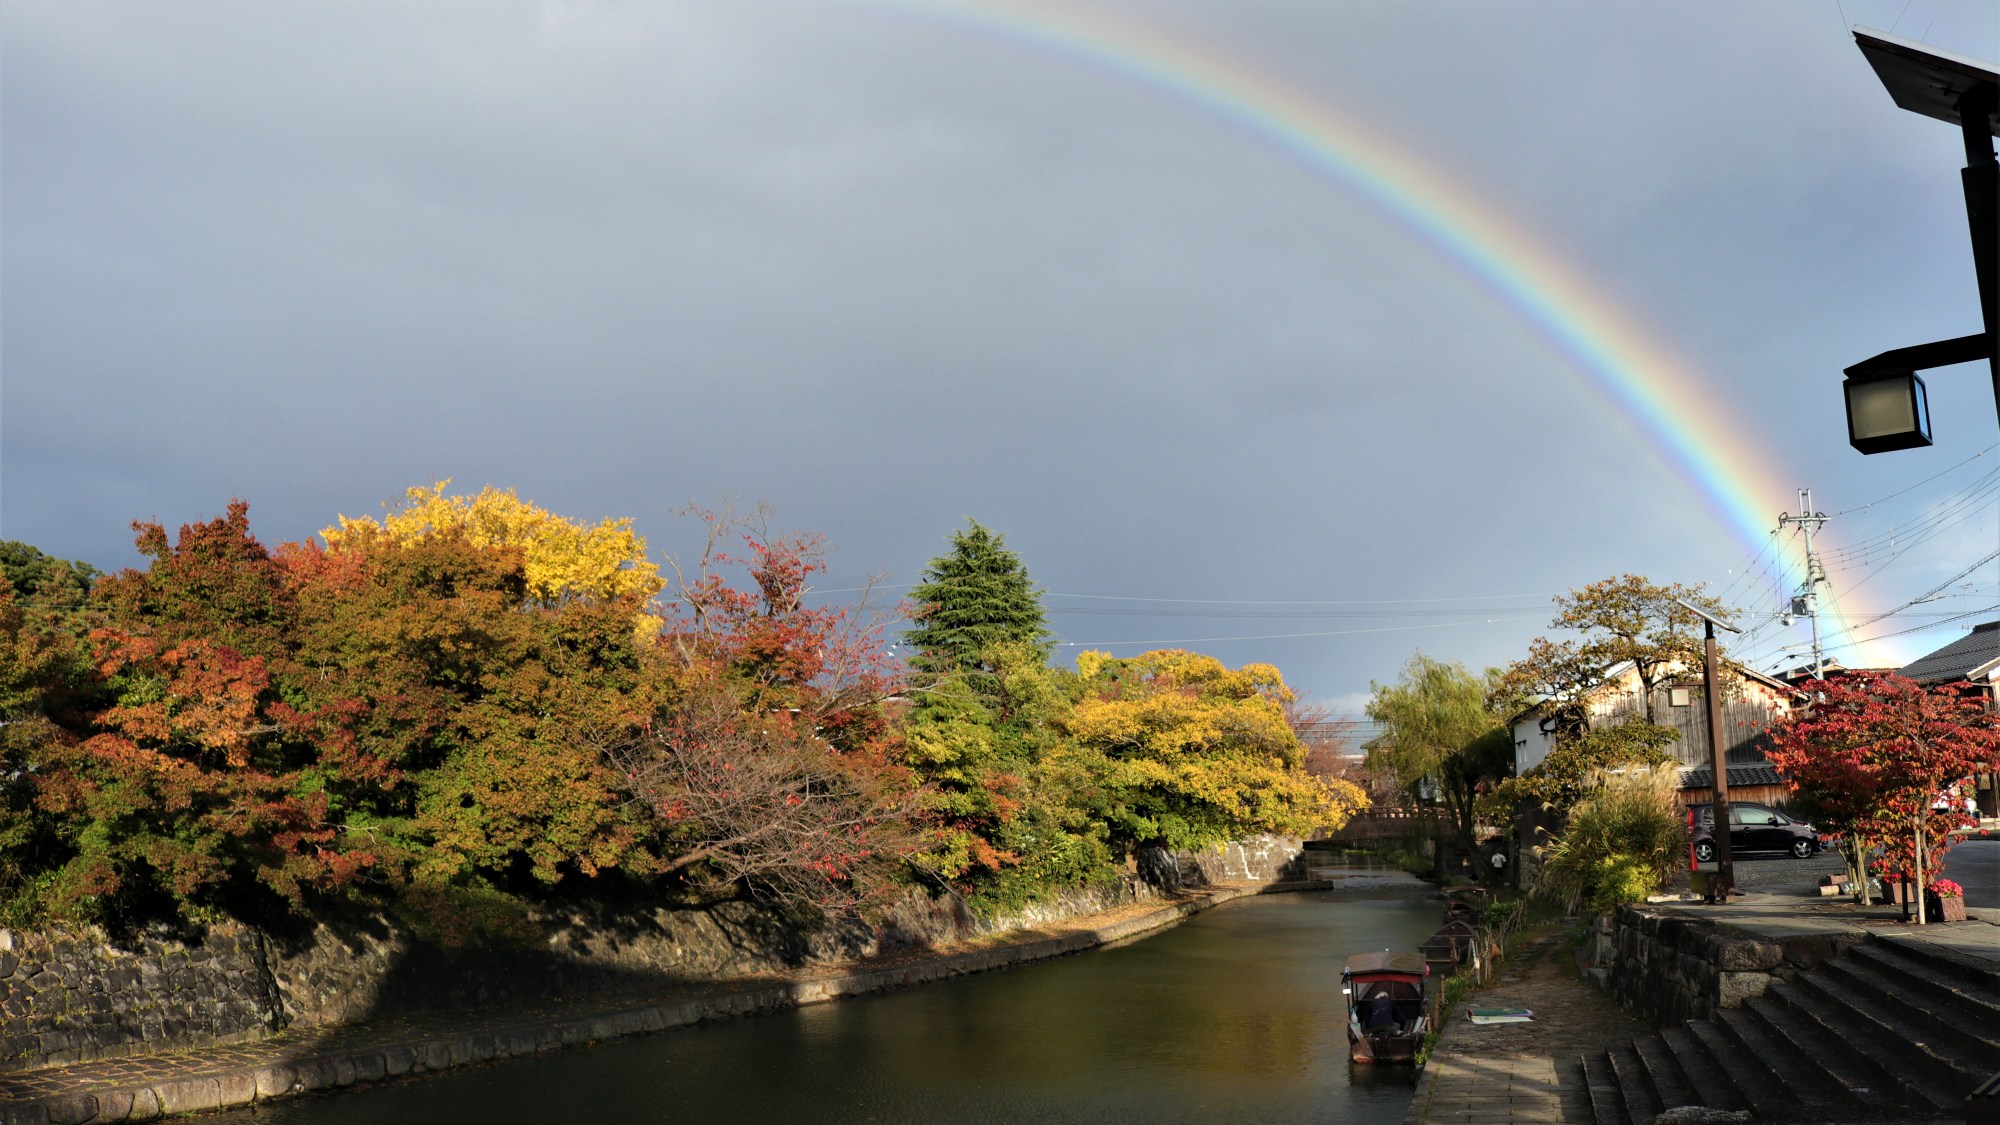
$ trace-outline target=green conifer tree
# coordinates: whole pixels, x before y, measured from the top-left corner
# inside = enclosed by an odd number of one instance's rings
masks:
[[[920,670],[937,674],[987,671],[985,653],[997,644],[1028,645],[1046,659],[1052,639],[1047,629],[1041,598],[1017,555],[1004,547],[1004,538],[968,518],[969,528],[952,534],[952,552],[931,561],[911,595],[916,604],[915,623],[905,636],[917,653],[910,663]]]

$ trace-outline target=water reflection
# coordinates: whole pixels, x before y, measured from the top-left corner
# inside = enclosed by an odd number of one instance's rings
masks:
[[[601,1047],[240,1112],[217,1121],[324,1125],[572,1120],[830,1123],[1198,1123],[1399,1122],[1412,1092],[1408,1068],[1350,1067],[1343,1033],[1339,970],[1347,954],[1365,949],[1413,948],[1437,926],[1437,900],[1409,896],[1347,897],[1307,893],[1243,900],[1131,945],[885,995],[609,1044]]]

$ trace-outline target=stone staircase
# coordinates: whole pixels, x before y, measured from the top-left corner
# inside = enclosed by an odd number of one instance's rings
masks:
[[[1662,1110],[1686,1105],[1749,1111],[1755,1119],[1817,1122],[1921,1120],[1958,1116],[1968,1094],[2000,1069],[2000,965],[1913,940],[1873,936],[1828,962],[1710,1019],[1690,1020],[1580,1060],[1596,1125],[1651,1125]]]

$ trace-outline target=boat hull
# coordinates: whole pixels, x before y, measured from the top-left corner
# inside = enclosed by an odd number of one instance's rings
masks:
[[[1410,1064],[1414,1062],[1420,1036],[1413,1035],[1390,1035],[1355,1038],[1350,1035],[1350,1054],[1353,1062],[1371,1064]]]

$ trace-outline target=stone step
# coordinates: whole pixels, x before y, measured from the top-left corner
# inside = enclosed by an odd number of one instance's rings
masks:
[[[1641,1063],[1644,1077],[1662,1110],[1683,1106],[1704,1104],[1692,1083],[1688,1082],[1669,1049],[1659,1035],[1645,1035],[1633,1039],[1633,1048]]]
[[[1665,1028],[1658,1034],[1662,1044],[1685,1079],[1694,1099],[1689,1104],[1698,1104],[1725,1110],[1748,1109],[1749,1105],[1728,1073],[1716,1063],[1694,1033],[1694,1024],[1706,1021],[1690,1021],[1682,1026]]]
[[[1727,1090],[1734,1100],[1730,1105],[1711,1097],[1710,1104],[1721,1109],[1749,1109],[1760,1118],[1778,1119],[1807,1106],[1788,1090],[1786,1082],[1762,1058],[1762,1052],[1745,1044],[1730,1033],[1722,1020],[1689,1020],[1685,1027],[1690,1040],[1707,1057],[1710,1066],[1722,1077],[1715,1087],[1704,1086],[1705,1090],[1718,1087]]]
[[[1786,1006],[1780,1005],[1768,995],[1747,1000],[1742,1010],[1768,1040],[1781,1045],[1790,1061],[1801,1066],[1804,1074],[1784,1074],[1787,1086],[1800,1093],[1817,1089],[1824,1104],[1854,1101],[1869,1107],[1892,1107],[1899,1104],[1896,1085],[1881,1078],[1867,1060],[1849,1054],[1838,1034],[1829,1031]]]
[[[1880,935],[1876,934],[1864,945],[1877,948],[1886,947],[1903,957],[1923,964],[1932,974],[1945,976],[1960,981],[1989,996],[2000,996],[2000,970],[1991,963],[1917,937]]]
[[[1932,1082],[1913,1075],[1913,1053],[1886,1032],[1872,1026],[1850,1006],[1836,1002],[1821,989],[1802,985],[1810,975],[1797,982],[1775,982],[1761,999],[1781,1009],[1807,1029],[1808,1041],[1792,1040],[1802,1048],[1815,1039],[1820,1047],[1815,1059],[1830,1076],[1850,1082],[1848,1088],[1866,1101],[1875,1098],[1887,1099],[1882,1104],[1898,1104],[1911,1095],[1940,1109],[1955,1105],[1963,1096],[1949,1094]],[[1823,1065],[1839,1058],[1846,1065],[1838,1067]]]
[[[1913,949],[1908,942],[1892,942],[1878,938],[1849,948],[1836,962],[1863,964],[1897,981],[1900,987],[1918,990],[1943,1005],[1990,1026],[2000,1025],[2000,980],[1987,980],[1988,973],[1971,972],[1962,975]]]
[[[1612,1070],[1606,1052],[1590,1052],[1580,1057],[1583,1070],[1585,1085],[1589,1098],[1593,1125],[1631,1125],[1631,1116],[1627,1113],[1620,1093],[1616,1074]]]
[[[1889,1075],[1941,1106],[1954,1105],[1990,1074],[1996,1061],[1990,1051],[1963,1046],[1958,1031],[1941,1034],[1905,1000],[1890,994],[1844,987],[1842,978],[1815,972],[1788,984],[1785,989],[1812,997],[1862,1033],[1850,1044],[1873,1044],[1868,1052]]]
[[[1739,1009],[1718,1011],[1711,1022],[1735,1045],[1771,1073],[1786,1099],[1807,1107],[1829,1107],[1843,1100],[1844,1091],[1829,1084],[1811,1059],[1797,1049],[1788,1038],[1774,1033],[1755,1007],[1747,1005]]]
[[[1980,993],[1971,984],[1926,971],[1926,962],[1903,957],[1888,948],[1864,944],[1822,967],[1826,975],[1857,994],[1876,997],[1896,1007],[1933,1036],[1950,1043],[1989,1070],[2000,1069],[2000,998]]]
[[[1610,1048],[1606,1055],[1628,1118],[1633,1124],[1652,1122],[1665,1107],[1661,1106],[1644,1072],[1644,1063],[1631,1043]]]

